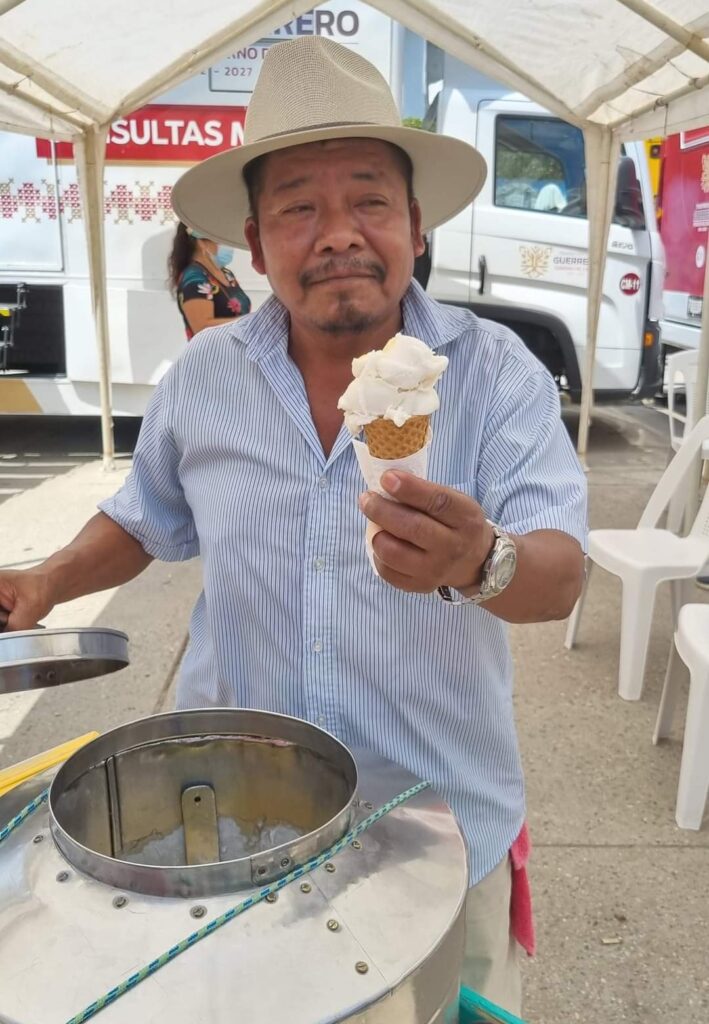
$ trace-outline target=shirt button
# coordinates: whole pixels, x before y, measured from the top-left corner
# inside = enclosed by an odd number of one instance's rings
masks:
[[[322,641],[318,639],[318,640],[313,641],[312,646],[312,651],[315,653],[321,653],[323,649],[323,645]]]
[[[329,482],[326,476],[321,476],[318,481],[318,485],[320,489],[324,491],[329,488]]]
[[[321,572],[325,568],[326,562],[325,557],[319,556],[313,559],[313,567],[317,572]]]
[[[326,723],[326,719],[325,715],[320,714],[317,718],[317,724],[320,726],[324,726]]]

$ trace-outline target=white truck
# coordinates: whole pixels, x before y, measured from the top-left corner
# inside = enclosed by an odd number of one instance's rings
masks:
[[[512,326],[576,402],[580,397],[585,345],[588,250],[588,223],[586,215],[583,136],[581,131],[446,55],[442,87],[428,115],[436,130],[472,142],[485,155],[489,170],[485,186],[473,205],[433,233],[429,293],[443,301],[469,306],[483,316]],[[595,400],[612,400],[653,395],[659,382],[658,322],[661,316],[665,253],[655,223],[652,190],[643,143],[626,144],[619,163],[615,218],[610,232],[594,379]]]
[[[580,132],[521,97],[446,57],[442,87],[437,98],[437,130],[465,138],[483,151],[491,172],[477,202],[433,234],[429,293],[443,301],[465,305],[513,326],[575,400],[580,393],[585,331],[585,296],[588,226],[584,216],[583,140]],[[390,19],[356,0],[331,0],[253,45],[242,49],[150,105],[113,123],[109,136],[105,177],[105,215],[113,408],[116,415],[142,415],[154,385],[186,345],[183,328],[167,284],[166,262],[175,226],[170,204],[170,188],[186,165],[241,142],[247,103],[268,45],[297,34],[323,33],[369,57],[392,83],[396,99],[402,99],[404,30]],[[90,304],[86,242],[71,146],[0,133],[0,414],[96,415],[99,411],[98,364]],[[646,165],[629,146],[622,167],[626,180],[623,220],[611,229],[595,383],[597,399],[643,395],[655,389],[657,373],[657,324],[662,276],[662,251],[658,235],[646,225],[642,210],[652,208]],[[267,282],[252,271],[247,254],[238,253],[232,268],[256,307],[267,295]]]

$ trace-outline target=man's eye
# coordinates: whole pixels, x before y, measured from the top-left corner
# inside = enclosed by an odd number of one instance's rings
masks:
[[[312,207],[308,204],[298,204],[288,207],[283,213],[290,214],[296,214],[309,211]]]
[[[368,206],[372,207],[385,206],[386,202],[384,199],[375,197],[368,197],[361,200],[358,205],[363,206]]]

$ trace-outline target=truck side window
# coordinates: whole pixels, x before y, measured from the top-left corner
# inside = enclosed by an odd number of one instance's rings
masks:
[[[584,165],[584,144],[581,130],[556,118],[500,115],[496,118],[495,149],[495,205],[579,217],[586,217],[586,199]]]

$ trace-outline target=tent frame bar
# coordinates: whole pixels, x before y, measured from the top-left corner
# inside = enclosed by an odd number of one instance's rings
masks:
[[[685,50],[689,50],[709,62],[709,44],[701,37],[685,28],[668,16],[663,14],[645,0],[615,0],[620,4],[654,26],[681,44]]]
[[[6,67],[42,88],[47,95],[68,105],[91,121],[100,124],[114,116],[104,108],[97,106],[87,97],[74,90],[54,74],[45,71],[33,61],[11,45],[0,41],[0,60]],[[57,116],[62,117],[62,111],[56,111]],[[31,102],[24,95],[22,99]]]

